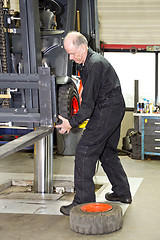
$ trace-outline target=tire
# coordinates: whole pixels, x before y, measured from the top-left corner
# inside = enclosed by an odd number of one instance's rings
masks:
[[[64,85],[60,86],[58,92],[58,109],[59,115],[63,116],[65,118],[69,119],[79,110],[80,104],[79,95],[75,84],[73,83],[75,82],[71,82],[71,83]],[[76,128],[74,129],[70,130],[74,132],[78,129]]]
[[[115,204],[109,204],[112,208],[112,209],[108,211],[92,212],[86,212],[81,210],[82,206],[87,206],[87,204],[81,204],[83,205],[78,205],[72,208],[70,212],[70,226],[72,230],[78,233],[90,235],[105,234],[109,233],[114,232],[122,228],[122,222],[123,224],[122,217],[122,211],[121,207]],[[93,203],[91,204],[95,204],[97,203]]]
[[[78,110],[80,105],[79,96],[76,86],[73,81],[70,83],[65,85],[61,85],[58,90],[58,113],[65,118],[70,119]],[[75,154],[77,144],[79,141],[82,134],[83,130],[78,128],[73,128],[71,129],[69,134],[60,134],[57,130],[57,153],[61,155],[70,156],[76,155]]]

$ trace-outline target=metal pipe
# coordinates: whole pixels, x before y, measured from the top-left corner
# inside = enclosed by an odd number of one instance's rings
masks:
[[[15,17],[11,16],[11,20],[21,20],[21,18],[19,17]]]
[[[46,137],[47,144],[46,149],[46,168],[47,172],[46,177],[45,183],[46,181],[46,190],[45,192],[49,193],[53,193],[53,134],[51,134]]]
[[[0,122],[0,126],[7,126],[12,127],[12,123],[10,122],[3,122],[5,123]]]
[[[139,100],[139,80],[135,80],[134,83],[134,110],[136,113],[137,109],[137,103]]]
[[[156,52],[155,55],[155,105],[157,105],[158,101],[158,52]]]
[[[45,138],[44,138],[40,140],[35,144],[34,151],[34,182],[34,192],[44,192],[44,181],[41,179],[44,179],[44,170],[45,154]]]
[[[49,134],[48,136],[42,139],[35,144],[35,148],[34,165],[34,192],[37,193],[53,193],[53,134]]]
[[[78,9],[77,12],[77,31],[80,32],[80,13]]]

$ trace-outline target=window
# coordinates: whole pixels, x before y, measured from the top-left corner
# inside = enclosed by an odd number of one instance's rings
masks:
[[[135,107],[134,106],[134,80],[139,80],[139,101],[143,101],[143,98],[148,99],[149,101],[154,103],[155,99],[155,54],[153,53],[146,53],[141,52],[141,53],[132,54],[129,52],[105,52],[104,55],[107,60],[112,64],[119,77],[121,84],[123,94],[125,99],[126,105],[126,107],[131,108]]]

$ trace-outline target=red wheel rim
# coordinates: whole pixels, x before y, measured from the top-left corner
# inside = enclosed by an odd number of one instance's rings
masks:
[[[76,97],[73,97],[71,103],[71,116],[75,116],[73,115],[77,113],[79,109],[79,105]]]
[[[85,212],[103,212],[110,211],[112,208],[112,206],[108,204],[100,203],[90,203],[88,204],[87,204],[81,207],[81,210]]]

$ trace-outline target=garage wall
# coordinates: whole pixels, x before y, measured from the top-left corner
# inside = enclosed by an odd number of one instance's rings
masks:
[[[112,44],[160,44],[160,0],[98,0],[98,9],[100,24],[100,40],[104,41],[105,43]]]

